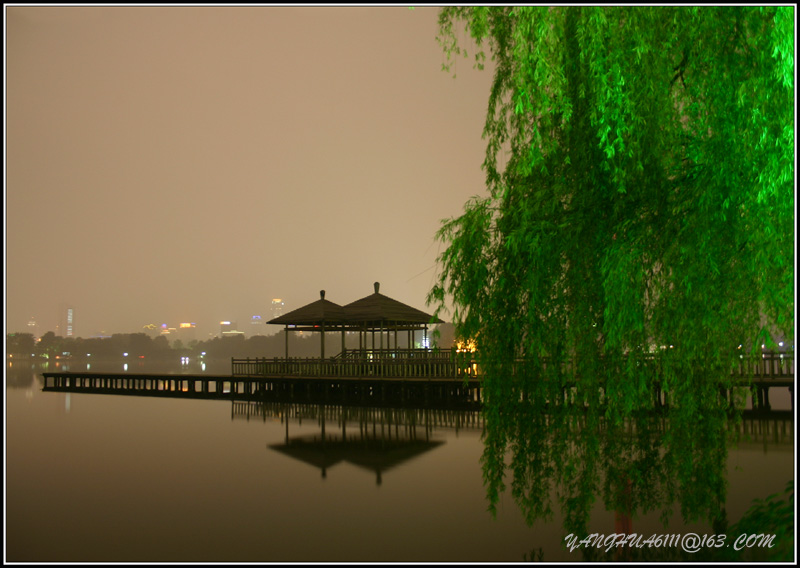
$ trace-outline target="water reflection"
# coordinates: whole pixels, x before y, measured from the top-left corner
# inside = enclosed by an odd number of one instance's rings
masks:
[[[261,405],[264,413],[279,414],[285,426],[285,437],[283,443],[267,445],[269,449],[318,468],[322,478],[326,478],[328,470],[339,463],[347,462],[361,468],[374,472],[376,485],[381,485],[384,473],[441,446],[445,440],[434,439],[434,428],[441,424],[430,410],[418,411],[409,409],[377,408],[328,407],[321,405],[268,405]],[[293,418],[298,422],[312,420],[319,424],[319,434],[290,435],[290,422]],[[456,422],[468,422],[468,412],[457,412]],[[476,412],[471,418],[477,420]]]
[[[716,397],[693,400],[690,408],[675,406],[635,411],[625,420],[616,420],[594,407],[540,405],[532,397],[485,407],[480,411],[468,411],[446,407],[393,407],[390,402],[382,407],[268,400],[264,394],[225,392],[216,397],[230,405],[232,421],[269,422],[283,431],[265,443],[261,437],[256,446],[279,461],[305,468],[316,468],[326,487],[342,480],[348,465],[370,472],[369,485],[382,485],[381,494],[399,486],[400,467],[428,458],[435,461],[452,447],[443,433],[464,430],[483,434],[483,478],[490,506],[496,507],[508,483],[510,494],[529,525],[560,524],[562,537],[571,534],[586,536],[598,530],[591,517],[607,512],[602,528],[607,534],[645,532],[645,516],[659,515],[671,534],[683,533],[691,523],[706,524],[708,533],[733,535],[742,530],[779,534],[770,561],[793,551],[793,493],[783,496],[761,503],[750,516],[730,512],[737,495],[729,495],[730,448],[748,449],[747,460],[766,451],[792,453],[794,441],[792,412],[750,412],[734,416]],[[638,561],[762,559],[760,550],[749,550],[750,557],[716,558],[712,553],[733,551],[708,550],[690,555],[677,548],[581,548],[568,555],[567,560],[631,560]],[[34,387],[34,371],[9,367],[8,386]],[[533,549],[527,558],[551,561],[558,551]],[[166,398],[198,398],[198,392],[159,391]],[[127,396],[145,396],[134,389],[115,393]],[[76,396],[74,410],[80,412],[82,398]],[[185,407],[175,406],[175,423]],[[768,492],[780,492],[780,485]]]
[[[7,388],[31,388],[34,384],[34,379],[36,375],[36,368],[29,362],[18,363],[12,362],[7,362],[5,375]]]
[[[510,474],[510,492],[529,525],[551,521],[556,510],[562,514],[564,533],[576,535],[579,540],[590,534],[590,517],[598,502],[608,511],[614,511],[614,532],[631,535],[637,531],[637,519],[656,512],[665,528],[684,527],[692,523],[707,524],[710,534],[730,534],[738,528],[727,515],[727,468],[729,447],[741,444],[775,444],[793,448],[792,412],[734,412],[717,396],[683,399],[684,405],[638,409],[624,418],[607,412],[603,405],[548,405],[533,397],[522,396],[513,401],[507,400],[484,409],[488,416],[484,436],[483,470],[490,506],[494,508],[506,486],[506,474]],[[676,547],[652,547],[580,547],[584,560],[725,560],[729,550],[712,548],[689,554]],[[793,550],[792,523],[787,530],[785,517],[764,518],[759,532],[782,533],[781,549],[768,551],[773,557],[790,559]],[[780,502],[793,504],[793,478]]]
[[[381,485],[386,472],[411,461],[443,445],[446,441],[439,436],[443,430],[454,431],[467,430],[479,432],[484,428],[481,412],[438,408],[359,407],[340,405],[265,402],[248,400],[232,402],[232,418],[250,420],[279,420],[285,429],[283,442],[266,446],[271,450],[319,469],[321,478],[326,478],[330,468],[345,462],[374,472],[376,485]],[[293,434],[303,422],[317,424],[318,433]]]

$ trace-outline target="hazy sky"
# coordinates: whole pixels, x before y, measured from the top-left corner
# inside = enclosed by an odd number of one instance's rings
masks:
[[[205,331],[218,332],[220,320],[236,320],[241,328],[255,314],[267,316],[271,298],[283,297],[288,311],[317,299],[322,288],[330,301],[345,304],[373,293],[373,281],[381,281],[381,293],[424,310],[440,245],[433,240],[442,219],[460,214],[467,199],[484,191],[482,132],[491,73],[473,70],[470,60],[459,61],[456,78],[440,69],[445,58],[436,41],[438,8],[372,7],[47,7],[5,6],[6,73],[5,296],[7,332],[24,331],[33,316],[42,332],[55,329],[62,304],[74,306],[76,335],[138,331],[146,324],[194,322]]]

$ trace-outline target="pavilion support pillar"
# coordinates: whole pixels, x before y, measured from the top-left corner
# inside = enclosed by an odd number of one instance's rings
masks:
[[[285,359],[288,360],[288,337],[289,331],[288,326],[289,325],[285,326]]]

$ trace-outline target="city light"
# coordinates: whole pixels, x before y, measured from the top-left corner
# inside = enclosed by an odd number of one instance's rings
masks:
[[[456,344],[456,352],[476,352],[476,344],[474,340],[470,339],[465,341],[458,341]]]

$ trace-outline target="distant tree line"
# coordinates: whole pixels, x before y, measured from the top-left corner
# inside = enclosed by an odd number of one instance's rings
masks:
[[[201,341],[193,340],[185,343],[178,338],[170,344],[166,336],[152,337],[145,333],[114,334],[110,337],[96,338],[62,337],[49,330],[38,342],[31,333],[12,333],[6,335],[6,353],[13,358],[24,358],[54,360],[67,359],[71,360],[116,361],[124,359],[143,359],[159,361],[171,361],[178,357],[203,357],[209,360],[223,360],[232,358],[283,357],[286,351],[286,340],[283,333],[267,336],[258,335],[247,338],[242,336],[216,337]],[[290,333],[288,339],[289,357],[318,357],[320,353],[320,334],[304,334]],[[437,341],[438,345],[448,348],[452,342],[452,326],[439,326],[440,335]],[[337,334],[331,333],[326,338],[326,355],[333,355],[337,353],[341,344]],[[358,348],[357,337],[346,336],[346,348]]]

